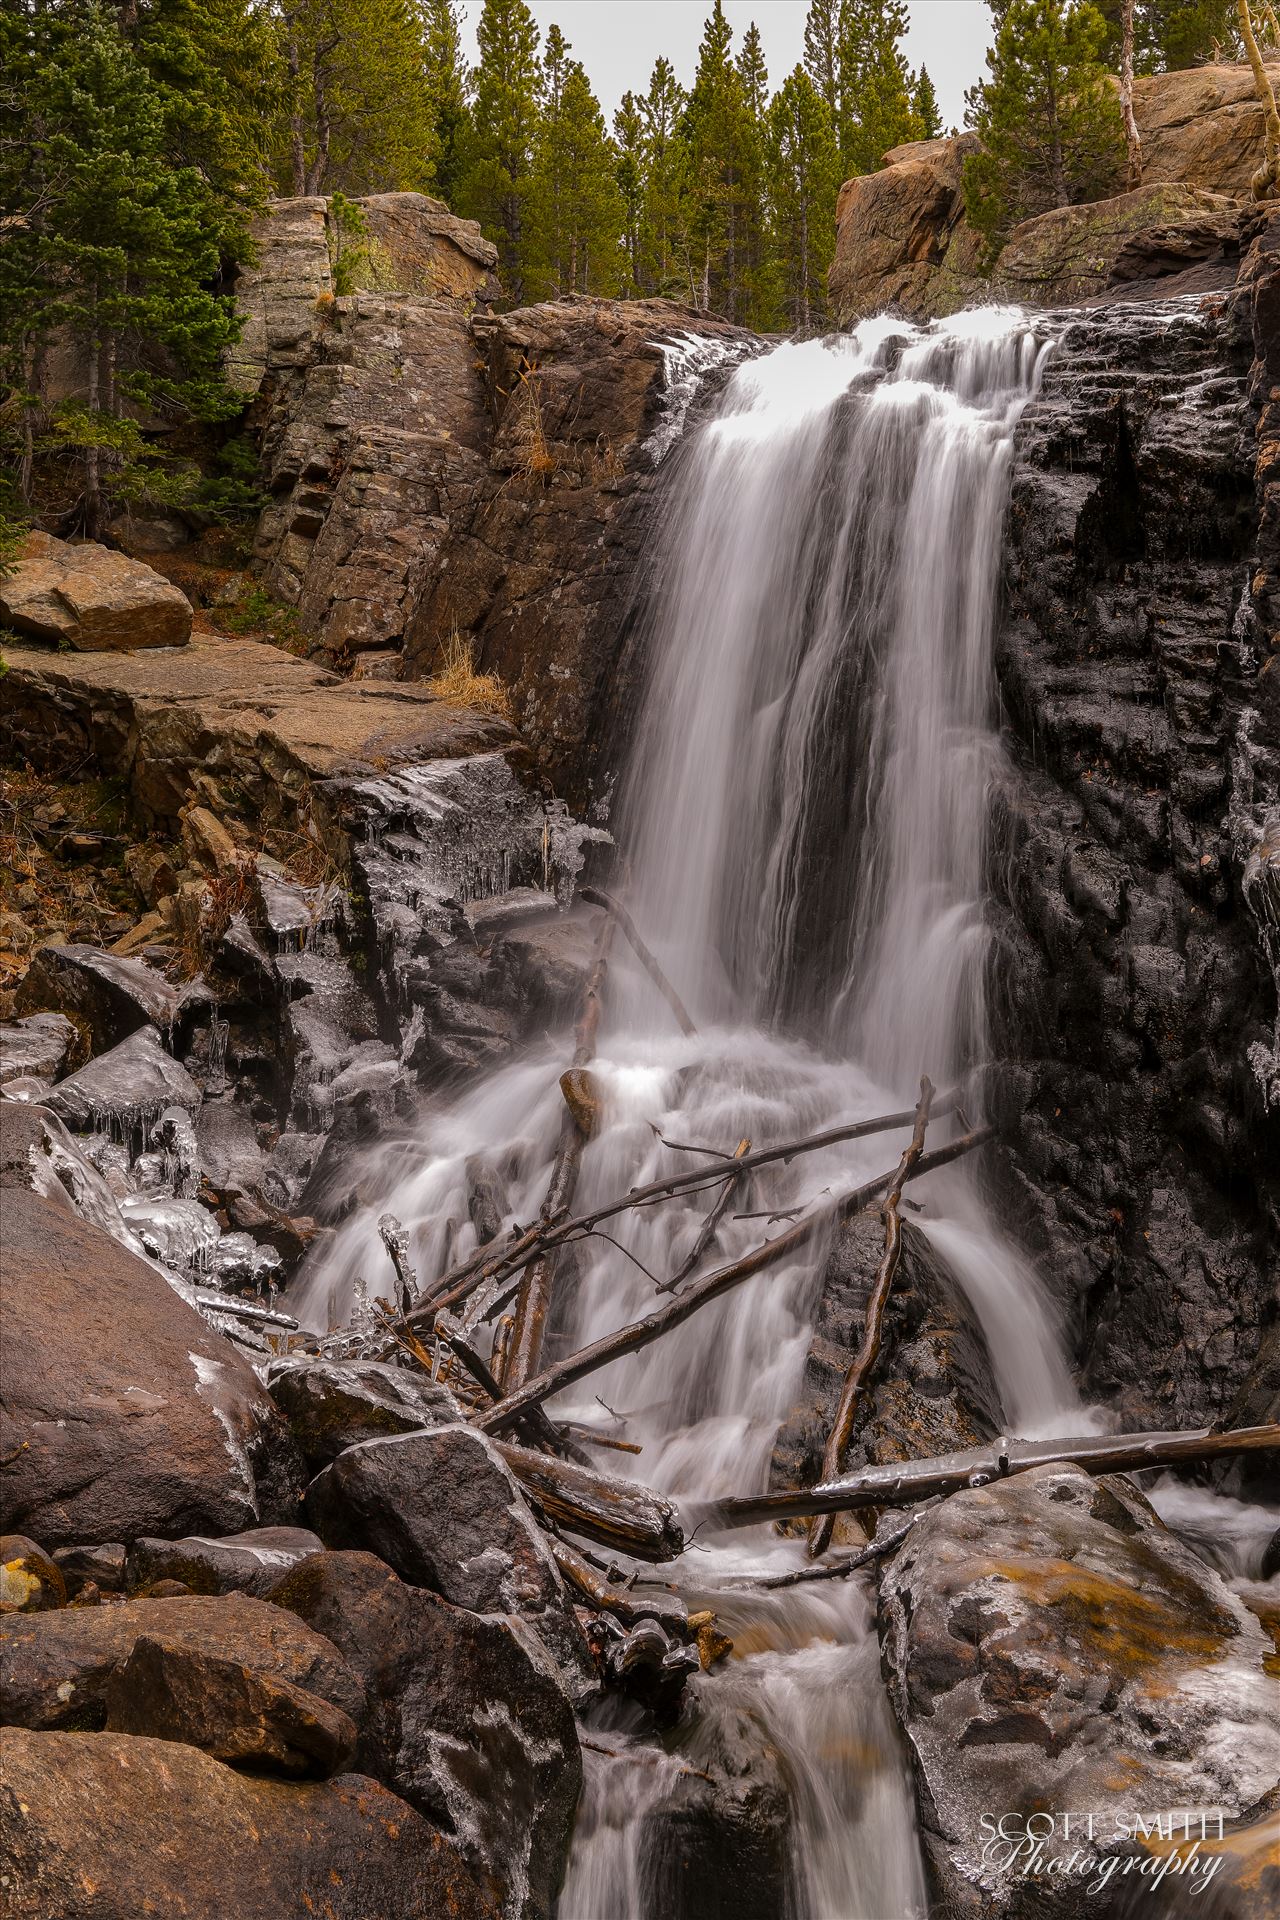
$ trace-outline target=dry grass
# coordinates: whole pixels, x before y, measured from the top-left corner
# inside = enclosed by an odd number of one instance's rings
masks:
[[[446,644],[439,669],[425,683],[436,697],[452,705],[492,713],[514,725],[512,705],[509,692],[499,677],[493,674],[477,672],[474,665],[473,639],[461,636],[455,627]]]
[[[543,422],[543,401],[539,371],[535,362],[522,370],[512,404],[512,420],[508,435],[514,471],[527,477],[547,478],[558,470],[560,462],[548,442]]]

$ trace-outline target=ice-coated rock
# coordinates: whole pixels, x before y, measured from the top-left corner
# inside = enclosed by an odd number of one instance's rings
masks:
[[[288,1356],[270,1362],[266,1376],[269,1393],[288,1421],[295,1440],[313,1472],[324,1468],[347,1448],[372,1438],[459,1423],[462,1413],[451,1391],[419,1372],[371,1361],[338,1362]]]
[[[181,994],[163,974],[143,960],[126,958],[84,944],[46,945],[37,952],[15,998],[18,1012],[47,1011],[66,1015],[91,1034],[94,1052],[106,1050],[147,1024],[170,1029],[179,1011]]]
[[[12,1092],[14,1082],[30,1080],[55,1081],[80,1039],[73,1022],[64,1015],[56,1012],[42,1012],[0,1022],[0,1085]]]
[[[58,1084],[48,1097],[48,1106],[74,1131],[110,1131],[119,1136],[147,1140],[165,1108],[176,1105],[193,1115],[201,1103],[201,1091],[184,1067],[165,1051],[154,1028],[144,1027]]]
[[[220,1230],[214,1215],[197,1201],[191,1199],[142,1196],[129,1198],[122,1203],[121,1212],[130,1231],[134,1233],[148,1253],[167,1267],[185,1276],[206,1275],[216,1269]]]
[[[141,1242],[123,1218],[113,1185],[81,1149],[81,1143],[70,1136],[58,1117],[44,1106],[0,1100],[0,1188],[24,1187],[58,1206],[70,1208],[132,1252],[142,1252]]]

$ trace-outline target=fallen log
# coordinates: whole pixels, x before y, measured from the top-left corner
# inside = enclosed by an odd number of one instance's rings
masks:
[[[553,1522],[615,1552],[650,1563],[673,1560],[684,1550],[684,1536],[675,1506],[667,1498],[640,1483],[607,1475],[499,1440],[495,1445],[515,1476]]]
[[[501,1249],[483,1249],[441,1277],[406,1317],[411,1324],[430,1324],[435,1308],[451,1308],[482,1284],[500,1277],[504,1282],[537,1257],[544,1247],[559,1246],[590,1233],[602,1222],[635,1207],[657,1203],[682,1192],[712,1190],[723,1180],[727,1156],[719,1167],[702,1167],[656,1180],[612,1200],[588,1214],[552,1223],[540,1222],[516,1234]],[[738,1165],[741,1176],[767,1164],[784,1163],[798,1156],[852,1140],[913,1125],[914,1109],[849,1123],[744,1155]],[[958,1107],[958,1089],[952,1089],[933,1102],[932,1114],[935,1119]]]
[[[612,1614],[628,1627],[635,1626],[644,1618],[656,1619],[668,1630],[690,1638],[687,1609],[675,1595],[653,1593],[652,1589],[645,1589],[638,1598],[632,1589],[614,1587],[600,1575],[568,1543],[552,1538],[549,1542],[553,1556],[566,1580],[596,1608]]]
[[[837,1513],[871,1507],[911,1505],[1047,1464],[1076,1464],[1091,1474],[1124,1473],[1183,1464],[1191,1465],[1250,1452],[1280,1452],[1280,1422],[1230,1431],[1207,1428],[1184,1431],[1160,1431],[1039,1441],[1001,1438],[972,1449],[932,1459],[870,1467],[831,1484],[724,1499],[683,1509],[689,1539],[701,1527],[716,1531],[823,1513]]]
[[[827,1483],[840,1475],[861,1402],[881,1347],[885,1311],[901,1252],[901,1221],[899,1204],[906,1181],[923,1153],[926,1130],[935,1090],[926,1075],[922,1078],[912,1135],[884,1201],[884,1248],[867,1308],[859,1347],[847,1371],[824,1452],[820,1480]],[[834,1523],[832,1515],[819,1515],[811,1522],[808,1539],[809,1558],[817,1559],[830,1545]]]
[[[685,1007],[653,953],[644,942],[628,912],[616,899],[601,889],[583,886],[578,891],[578,897],[605,910],[617,924],[658,990],[667,1001],[683,1033],[688,1037],[696,1036],[697,1030]]]
[[[486,1431],[497,1432],[515,1423],[526,1409],[620,1357],[642,1349],[710,1303],[760,1271],[809,1243],[815,1236],[860,1210],[889,1186],[894,1176],[892,1170],[811,1211],[788,1230],[702,1279],[664,1308],[603,1338],[531,1378],[483,1416],[480,1423]],[[911,1173],[919,1177],[981,1146],[995,1135],[988,1125],[920,1158]]]
[[[492,1371],[462,1330],[447,1314],[441,1312],[436,1316],[435,1330],[491,1402],[500,1401],[503,1390]],[[566,1435],[557,1429],[539,1406],[529,1420],[522,1422],[522,1428],[528,1438],[589,1466],[589,1457]]]
[[[656,1291],[661,1294],[674,1292],[695,1269],[714,1239],[721,1220],[737,1191],[743,1175],[736,1168],[726,1181],[707,1215],[690,1252],[675,1274]],[[742,1138],[733,1156],[734,1160],[739,1161],[750,1151],[750,1139]]]
[[[548,1245],[527,1265],[518,1292],[514,1324],[507,1349],[503,1383],[504,1391],[519,1387],[538,1369],[556,1269],[556,1248]],[[541,1219],[546,1226],[569,1210],[574,1197],[587,1136],[567,1101]],[[599,930],[576,1033],[571,1069],[585,1069],[594,1057],[601,1014],[613,920],[607,913]]]

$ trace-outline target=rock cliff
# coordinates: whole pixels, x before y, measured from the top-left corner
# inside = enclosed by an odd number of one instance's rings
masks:
[[[1143,187],[1101,202],[1044,213],[1015,227],[997,261],[986,271],[979,241],[964,219],[963,161],[978,145],[973,133],[914,143],[887,152],[883,170],[845,182],[837,207],[837,244],[829,279],[835,315],[841,326],[889,306],[923,319],[995,298],[1048,306],[1071,303],[1121,287],[1179,280],[1166,290],[1229,284],[1261,221],[1249,200],[1249,179],[1263,152],[1263,119],[1246,66],[1216,66],[1145,77],[1135,85],[1135,110],[1143,145]],[[1280,85],[1280,61],[1272,78]]]

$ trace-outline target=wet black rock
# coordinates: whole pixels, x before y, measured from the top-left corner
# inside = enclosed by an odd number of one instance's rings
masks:
[[[288,1422],[293,1436],[311,1471],[319,1471],[349,1447],[374,1438],[459,1423],[462,1413],[451,1391],[417,1371],[411,1372],[386,1364],[366,1361],[335,1362],[288,1357],[270,1363],[267,1373],[268,1391]]]
[[[980,1915],[1072,1920],[1085,1908],[1079,1875],[1027,1879],[987,1854],[981,1813],[997,1808],[1017,1821],[1045,1808],[1065,1810],[1133,1808],[1216,1807],[1240,1815],[1272,1787],[1280,1769],[1280,1699],[1267,1664],[1275,1657],[1271,1636],[1224,1581],[1161,1524],[1140,1496],[1122,1479],[1095,1481],[1077,1468],[1046,1466],[950,1498],[920,1520],[882,1575],[882,1640],[892,1700],[914,1768],[925,1853],[940,1920]],[[1099,1856],[1124,1855],[1108,1824]]]
[[[152,1588],[159,1580],[179,1580],[194,1594],[242,1593],[261,1596],[299,1562],[322,1550],[320,1538],[301,1527],[265,1527],[216,1538],[191,1536],[170,1540],[142,1536],[129,1543],[124,1571],[124,1586],[131,1594]]]
[[[458,1425],[368,1441],[345,1451],[309,1485],[305,1503],[308,1520],[329,1547],[364,1549],[383,1559],[404,1579],[473,1612],[517,1614],[538,1633],[563,1676],[580,1692],[594,1677],[588,1652],[547,1542],[526,1506],[510,1472],[486,1437],[469,1427]]]
[[[1275,989],[1241,877],[1280,794],[1280,728],[1261,711],[1259,670],[1269,646],[1248,608],[1248,578],[1260,559],[1247,383],[1254,349],[1247,309],[1215,298],[1055,317],[1045,324],[1057,341],[1041,391],[1019,426],[1006,543],[1006,612],[997,637],[997,666],[1016,769],[997,801],[998,840],[991,876],[1000,904],[993,976],[996,1056],[1013,1061],[1003,1087],[1000,1198],[1065,1307],[1084,1366],[1086,1392],[1107,1398],[1127,1426],[1198,1425],[1221,1414],[1251,1367],[1266,1320],[1280,1226],[1280,1105],[1268,1106],[1276,1017]]]
[[[771,1920],[790,1909],[794,1872],[791,1850],[791,1802],[782,1761],[761,1725],[745,1712],[720,1713],[680,1749],[680,1766],[668,1791],[645,1820],[639,1870],[653,1911],[668,1920]]]
[[[90,1036],[94,1053],[109,1049],[145,1025],[171,1028],[178,1014],[181,994],[164,975],[143,960],[123,958],[88,945],[47,945],[38,951],[17,992],[15,1004],[19,1013],[51,1012],[64,1015]]]
[[[507,1916],[541,1920],[552,1912],[570,1840],[582,1773],[572,1709],[538,1642],[514,1618],[478,1617],[402,1581],[374,1555],[332,1551],[312,1558],[286,1577],[270,1596],[337,1645],[366,1688],[368,1707],[355,1764],[388,1785],[446,1832]]]
[[[57,1549],[53,1557],[64,1575],[68,1595],[72,1597],[88,1582],[103,1592],[123,1591],[127,1547],[122,1542],[105,1542],[88,1546],[79,1545]]]

